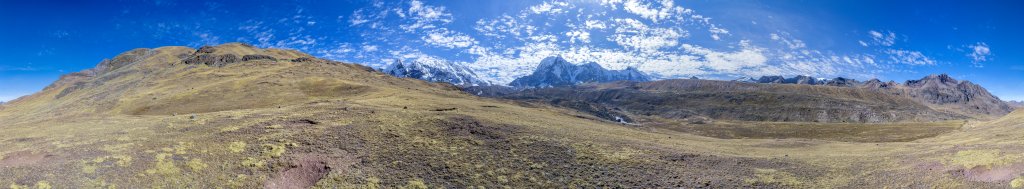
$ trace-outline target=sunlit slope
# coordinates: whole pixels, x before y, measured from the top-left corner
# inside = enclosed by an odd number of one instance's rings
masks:
[[[227,44],[201,50],[178,47],[136,50],[123,54],[95,70],[66,77],[40,93],[6,104],[0,112],[0,187],[111,188],[277,188],[297,187],[350,188],[444,187],[455,188],[563,188],[567,187],[600,188],[741,188],[932,188],[982,188],[1009,187],[1015,173],[1011,169],[1009,178],[981,179],[950,174],[958,170],[969,170],[979,166],[1005,167],[1014,164],[1013,136],[991,136],[985,125],[1010,125],[990,128],[1013,134],[1020,123],[1011,117],[963,129],[959,132],[909,142],[865,143],[807,139],[723,139],[697,136],[688,133],[613,123],[581,112],[538,104],[482,98],[463,93],[450,86],[388,76],[361,66],[320,60],[292,51],[253,48],[242,44]],[[265,55],[273,58],[244,59],[244,55]],[[995,158],[965,159],[977,154]],[[225,55],[233,55],[241,61],[230,61]]]
[[[362,66],[314,59],[301,54],[273,53],[284,51],[259,49],[240,44],[228,44],[199,50],[180,47],[133,50],[102,64],[95,69],[65,77],[40,93],[6,104],[0,114],[0,184],[14,186],[103,187],[238,187],[322,186],[348,188],[364,186],[473,186],[554,187],[571,185],[597,187],[743,186],[749,184],[737,181],[753,176],[754,168],[740,165],[775,167],[796,163],[712,153],[710,149],[688,150],[689,144],[657,145],[646,133],[562,109],[484,99],[460,92],[452,86],[391,77]],[[225,55],[246,56],[249,52],[276,58],[233,61]],[[686,169],[700,169],[708,171],[690,172]],[[655,134],[668,140],[671,135]]]
[[[424,87],[432,84],[398,79],[374,72],[371,68],[316,59],[296,51],[272,49],[259,49],[243,44],[233,43],[208,48],[212,55],[235,55],[239,59],[247,55],[260,55],[274,58],[240,61],[219,67],[196,64],[187,64],[182,61],[199,54],[196,50],[184,47],[165,47],[153,49],[138,49],[127,52],[100,64],[97,68],[65,76],[39,93],[11,102],[0,115],[17,120],[25,119],[30,116],[35,118],[90,114],[168,115],[198,113],[237,109],[264,108],[315,99],[343,97],[352,98],[364,95],[375,95],[382,88],[421,88],[434,91],[438,87]]]

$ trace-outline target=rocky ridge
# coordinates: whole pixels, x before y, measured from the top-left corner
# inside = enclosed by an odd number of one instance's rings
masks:
[[[544,58],[532,74],[516,79],[509,84],[509,86],[521,88],[539,88],[561,86],[567,86],[594,82],[598,83],[616,81],[651,81],[650,77],[635,68],[631,67],[621,70],[608,70],[593,62],[580,65],[572,64],[559,56]]]
[[[380,71],[397,77],[418,79],[433,82],[443,82],[463,86],[487,86],[492,84],[479,78],[477,74],[467,68],[444,62],[418,61],[419,60],[407,61],[396,60],[396,61]]]

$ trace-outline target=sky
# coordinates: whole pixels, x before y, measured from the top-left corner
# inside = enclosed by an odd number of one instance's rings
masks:
[[[650,0],[563,0],[469,1],[398,0],[378,1],[345,0],[335,1],[200,1],[132,0],[99,2],[87,1],[0,1],[0,102],[36,92],[66,74],[91,68],[104,59],[132,49],[171,46],[196,47],[241,41],[261,47],[297,49],[322,58],[381,67],[398,60],[451,64],[468,68],[487,81],[502,84],[528,74],[547,56],[561,56],[573,63],[595,62],[609,69],[637,68],[659,79],[699,77],[726,80],[767,75],[833,77],[903,81],[941,73],[980,84],[1003,100],[1024,100],[1024,19],[1024,1],[830,1]]]

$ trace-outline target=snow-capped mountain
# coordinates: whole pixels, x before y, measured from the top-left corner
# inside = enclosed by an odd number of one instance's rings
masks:
[[[790,78],[786,78],[783,76],[763,76],[757,79],[751,78],[744,82],[759,83],[766,83],[789,84],[821,85],[840,86],[845,86],[850,87],[855,86],[861,84],[861,82],[851,79],[847,78],[839,77],[832,79],[811,77],[811,76],[800,75]]]
[[[398,77],[412,78],[434,82],[444,82],[464,86],[483,86],[490,85],[490,83],[480,79],[475,73],[468,69],[461,66],[439,61],[421,60],[405,61],[397,60],[382,70],[382,72]]]
[[[634,81],[651,81],[650,77],[635,68],[631,67],[623,70],[608,70],[593,62],[580,65],[573,64],[558,56],[550,57],[544,59],[532,74],[516,79],[509,84],[511,87],[538,88],[557,86],[564,86],[590,82],[606,82],[623,80]]]

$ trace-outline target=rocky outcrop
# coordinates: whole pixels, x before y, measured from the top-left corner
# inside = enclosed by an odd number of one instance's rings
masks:
[[[215,47],[207,46],[203,46],[190,55],[185,57],[182,61],[182,63],[187,64],[191,64],[196,65],[200,64],[215,67],[222,67],[228,64],[239,62],[238,56],[233,54],[219,54],[221,55],[213,54],[217,51]]]
[[[146,57],[152,55],[153,51],[150,49],[142,48],[138,48],[123,53],[118,55],[111,59],[105,59],[102,61],[95,67],[89,70],[94,74],[100,74],[109,72],[117,69],[134,63],[140,61]]]
[[[313,58],[307,57],[299,57],[301,58],[296,58],[291,60],[291,62],[312,62],[316,59]]]
[[[252,54],[250,55],[245,55],[242,57],[242,61],[265,60],[267,60],[276,61],[277,59],[271,56],[265,55]]]
[[[969,81],[958,81],[946,74],[941,74],[937,75],[930,75],[919,80],[908,80],[902,87],[876,88],[889,93],[897,95],[905,95],[917,100],[930,104],[938,105],[940,108],[947,109],[970,115],[978,115],[1001,116],[1007,114],[1013,110],[1009,105],[990,93],[984,88]]]
[[[271,50],[260,49],[251,45],[242,43],[229,43],[224,45],[214,46],[203,46],[189,54],[183,54],[179,57],[182,63],[192,65],[205,65],[213,67],[222,67],[230,64],[242,62],[263,60],[275,62],[281,59],[288,60],[292,60],[308,58],[310,62],[314,60],[310,56],[303,53],[297,53],[292,51],[275,49]]]
[[[785,82],[785,78],[782,76],[763,76],[756,81],[758,83],[783,83]]]
[[[199,54],[184,60],[183,61],[184,64],[201,64],[214,67],[222,67],[228,64],[234,63],[239,61],[238,56],[231,54],[217,55],[209,54]]]
[[[651,81],[650,77],[632,66],[623,70],[608,70],[593,62],[581,65],[575,65],[567,61],[560,57],[548,57],[541,62],[532,74],[516,79],[509,84],[511,87],[528,88],[537,88],[575,85],[583,83],[621,81]]]

